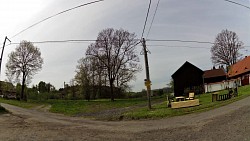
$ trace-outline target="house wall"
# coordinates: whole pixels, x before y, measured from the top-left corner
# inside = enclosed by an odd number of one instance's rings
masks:
[[[249,79],[250,75],[248,74],[246,74],[241,77],[241,82],[243,86],[245,85],[249,85],[250,84],[249,80],[250,81],[250,79]]]
[[[240,79],[231,79],[233,80],[224,81],[216,83],[214,83],[204,84],[205,92],[205,93],[218,91],[227,89],[228,88],[233,88],[237,87],[235,85],[235,81],[237,84],[237,86],[241,86],[241,82]]]
[[[240,79],[242,81],[240,82],[242,86],[249,85],[250,83],[250,72],[245,72],[245,73],[234,76],[229,78],[230,80],[234,79],[232,80],[236,79]]]
[[[224,90],[226,88],[225,83],[226,82],[220,82],[218,83],[214,83],[206,84],[204,85],[205,91],[205,93],[209,92],[213,92],[221,90]]]

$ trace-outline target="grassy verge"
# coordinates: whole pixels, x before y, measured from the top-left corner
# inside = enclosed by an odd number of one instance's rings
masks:
[[[167,107],[167,102],[164,102],[159,104],[153,105],[153,109],[151,110],[149,110],[145,107],[136,109],[132,111],[128,112],[123,115],[125,119],[139,119],[154,118],[152,119],[158,118],[175,116],[187,114],[197,112],[201,112],[206,111],[219,107],[229,104],[236,101],[244,98],[248,96],[250,96],[250,86],[242,86],[244,87],[240,87],[238,91],[239,92],[238,97],[235,97],[228,100],[212,102],[212,95],[211,93],[207,94],[203,94],[199,96],[195,97],[199,99],[200,103],[200,105],[195,107],[184,108],[176,109],[172,109]],[[220,91],[219,94],[223,94],[227,93],[227,91]]]
[[[109,100],[105,99],[101,99],[92,101],[78,100],[49,100],[48,103],[51,104],[51,108],[50,110],[51,112],[62,113],[66,115],[73,115],[82,114],[95,113],[107,110],[119,108],[123,108],[133,106],[143,106],[147,104],[147,100],[145,99],[140,98],[136,99],[118,99],[113,102],[112,102]],[[163,99],[158,97],[153,99],[154,102],[160,101]]]
[[[37,106],[41,104],[33,102],[27,101],[29,102],[21,101],[13,100],[9,100],[1,98],[0,99],[0,103],[4,103],[9,104],[20,107],[25,108],[32,108]]]

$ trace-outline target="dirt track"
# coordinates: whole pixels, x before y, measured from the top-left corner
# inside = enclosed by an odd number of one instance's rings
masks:
[[[57,114],[39,111],[34,109],[30,110],[25,109],[5,104],[0,104],[12,113],[10,114],[0,115],[0,140],[144,140],[142,141],[149,140],[183,140],[212,141],[216,140],[220,141],[227,140],[250,140],[250,97],[247,98],[220,108],[212,110],[207,112],[187,115],[158,120],[138,121],[127,121],[111,122],[97,121],[75,117],[69,117]]]

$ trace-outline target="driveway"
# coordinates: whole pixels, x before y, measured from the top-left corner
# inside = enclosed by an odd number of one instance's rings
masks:
[[[157,120],[124,121],[111,122],[90,120],[78,117],[70,117],[58,114],[29,109],[25,109],[6,104],[0,104],[12,113],[0,115],[0,140],[92,140],[96,141],[101,140],[140,140],[145,141],[149,140],[188,141],[192,140],[196,141],[221,141],[226,140],[239,141],[250,140],[250,97],[225,106],[216,109],[201,113],[196,113],[187,115],[168,118]]]

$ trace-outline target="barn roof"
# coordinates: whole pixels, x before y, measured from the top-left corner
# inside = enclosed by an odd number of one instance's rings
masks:
[[[206,78],[211,78],[223,76],[226,76],[226,73],[223,68],[218,68],[220,69],[216,69],[208,70],[204,71],[203,77]]]
[[[199,68],[187,61],[176,71],[176,72],[172,74],[172,77],[175,77],[175,75],[182,71],[184,69],[186,68],[184,67],[190,66],[198,70],[202,73],[204,72]]]

